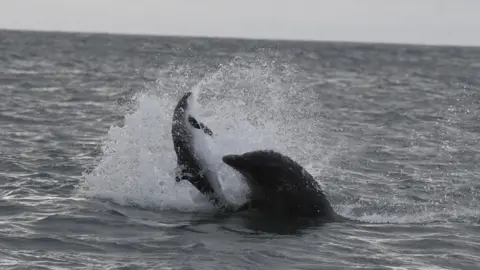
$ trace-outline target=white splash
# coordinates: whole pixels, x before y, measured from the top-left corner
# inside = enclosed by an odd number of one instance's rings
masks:
[[[299,125],[298,121],[290,121],[284,117],[290,117],[285,111],[285,105],[292,95],[292,86],[286,79],[296,73],[283,66],[286,72],[281,73],[276,69],[279,63],[271,60],[263,62],[256,58],[253,62],[242,62],[237,59],[201,81],[191,89],[193,93],[190,106],[191,113],[213,131],[214,137],[210,138],[201,134],[206,140],[196,141],[196,147],[201,151],[209,165],[216,172],[224,194],[229,201],[240,205],[245,199],[247,186],[241,179],[239,174],[222,162],[222,156],[228,154],[239,154],[249,151],[261,149],[273,149],[294,157],[300,156],[306,161],[314,149],[302,149],[303,142],[297,138],[299,134],[290,131],[289,125]],[[87,196],[110,200],[120,204],[152,208],[160,210],[199,211],[210,211],[214,208],[191,184],[185,181],[176,184],[174,177],[176,166],[176,158],[170,133],[173,110],[178,100],[188,89],[175,91],[160,89],[157,92],[153,89],[135,96],[136,109],[126,114],[123,127],[112,126],[103,145],[103,157],[93,171],[84,175]],[[182,79],[171,75],[160,79],[162,88],[169,84],[168,80],[173,77],[175,81]],[[324,167],[315,161],[313,166]],[[315,149],[324,149],[316,144]],[[313,164],[302,164],[309,168]],[[316,168],[310,168],[314,171],[321,171]]]

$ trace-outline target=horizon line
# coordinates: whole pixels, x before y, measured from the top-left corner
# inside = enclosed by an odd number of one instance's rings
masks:
[[[250,37],[240,36],[225,36],[194,34],[185,35],[179,34],[175,34],[141,33],[119,32],[114,31],[110,32],[102,31],[90,31],[68,30],[35,29],[17,28],[4,28],[0,27],[0,31],[13,32],[53,33],[68,34],[106,35],[115,36],[146,37],[174,38],[187,39],[208,39],[231,40],[253,41],[274,42],[312,43],[334,43],[353,44],[376,45],[390,45],[420,47],[447,47],[470,48],[479,49],[480,45],[445,44],[435,43],[417,43],[399,42],[365,41],[345,40],[311,39],[289,38]]]

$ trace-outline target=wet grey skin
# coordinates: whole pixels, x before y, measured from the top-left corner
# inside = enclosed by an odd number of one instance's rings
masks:
[[[289,217],[312,218],[325,222],[343,221],[347,219],[337,214],[334,210],[317,181],[300,165],[290,158],[280,153],[270,150],[261,150],[244,153],[240,155],[227,155],[222,157],[222,161],[243,175],[251,191],[250,196],[250,201],[251,207],[264,214],[269,215]]]
[[[207,178],[209,177],[202,165],[198,156],[195,152],[193,141],[193,135],[191,131],[192,127],[203,131],[208,136],[213,136],[213,132],[204,124],[196,120],[193,116],[189,115],[187,111],[188,107],[188,99],[192,93],[187,91],[179,101],[175,107],[172,122],[172,127],[171,131],[174,148],[177,158],[177,171],[175,176],[176,182],[187,180],[198,190],[209,199],[211,203],[223,212],[234,212],[242,210],[244,207],[238,208],[226,201],[222,195],[216,192],[212,185],[212,179]]]

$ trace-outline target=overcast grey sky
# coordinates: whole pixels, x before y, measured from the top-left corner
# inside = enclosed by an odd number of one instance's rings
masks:
[[[0,0],[0,28],[11,29],[50,30],[172,35],[218,36],[260,38],[356,41],[430,44],[471,45],[480,46],[480,0],[290,0],[122,0]]]

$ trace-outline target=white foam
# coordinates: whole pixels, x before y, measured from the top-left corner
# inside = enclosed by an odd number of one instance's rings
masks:
[[[183,183],[177,185],[173,180],[173,173],[176,166],[176,159],[170,137],[170,122],[166,120],[171,116],[172,107],[172,101],[149,94],[142,94],[136,97],[138,104],[137,110],[125,116],[125,122],[123,127],[112,126],[103,145],[103,158],[94,170],[85,176],[86,185],[88,189],[88,195],[101,198],[110,199],[118,203],[160,207],[164,209],[174,205],[177,209],[187,210],[194,206],[195,191]]]
[[[309,129],[302,128],[304,123],[297,120],[293,121],[285,111],[294,89],[289,82],[289,76],[296,74],[283,65],[284,72],[278,72],[277,67],[282,63],[257,58],[249,62],[236,59],[209,76],[207,76],[191,89],[193,93],[189,103],[191,113],[213,131],[214,135],[211,139],[200,133],[205,139],[196,143],[212,169],[217,171],[218,178],[225,195],[229,201],[239,204],[244,201],[247,189],[245,182],[240,180],[240,175],[222,162],[221,157],[227,154],[239,154],[249,151],[261,149],[273,149],[288,155],[297,160],[301,159],[308,162],[300,162],[315,176],[321,174],[330,157],[338,150],[337,146],[328,147],[319,145],[311,145],[299,139],[298,131],[313,132]],[[187,182],[175,183],[174,176],[176,165],[176,158],[170,133],[173,110],[180,97],[184,94],[184,90],[172,91],[163,89],[172,84],[167,80],[174,80],[177,86],[182,75],[171,74],[159,79],[159,89],[152,89],[145,93],[141,93],[134,98],[135,108],[126,114],[123,127],[112,126],[103,145],[104,155],[92,172],[84,175],[87,196],[110,200],[121,204],[155,208],[159,210],[173,209],[183,211],[211,211],[213,208],[200,193]],[[326,159],[309,163],[313,151],[325,153]],[[174,69],[160,74],[176,73]],[[183,66],[178,72],[185,74]]]
[[[158,89],[161,94],[156,94],[157,88],[134,96],[135,108],[126,114],[123,127],[112,126],[103,144],[103,156],[93,171],[84,175],[85,183],[85,195],[110,200],[120,204],[155,208],[159,210],[173,209],[183,211],[210,211],[212,207],[201,194],[186,181],[177,183],[173,180],[176,167],[176,158],[171,137],[171,121],[174,107],[184,92],[180,91],[168,96],[163,89]],[[203,80],[193,88],[193,102],[190,108],[193,115],[212,129],[215,138],[207,139],[198,141],[197,145],[203,152],[212,168],[217,169],[220,182],[227,198],[235,203],[241,203],[245,198],[246,184],[240,181],[238,174],[222,162],[221,157],[226,154],[242,153],[250,150],[270,148],[280,150],[280,136],[278,130],[278,124],[268,119],[255,119],[256,123],[252,123],[247,104],[240,102],[235,96],[223,99],[212,98],[211,87],[207,92],[201,88],[211,84],[218,84],[229,80],[225,75],[238,73],[228,64],[228,71],[224,68]],[[254,65],[248,72],[258,70],[268,73],[263,66]],[[258,77],[244,81],[252,86],[258,85]],[[223,88],[220,84],[214,91],[223,92]],[[198,102],[205,96],[206,104]],[[170,76],[158,80],[168,80]],[[169,85],[165,81],[159,85]]]

